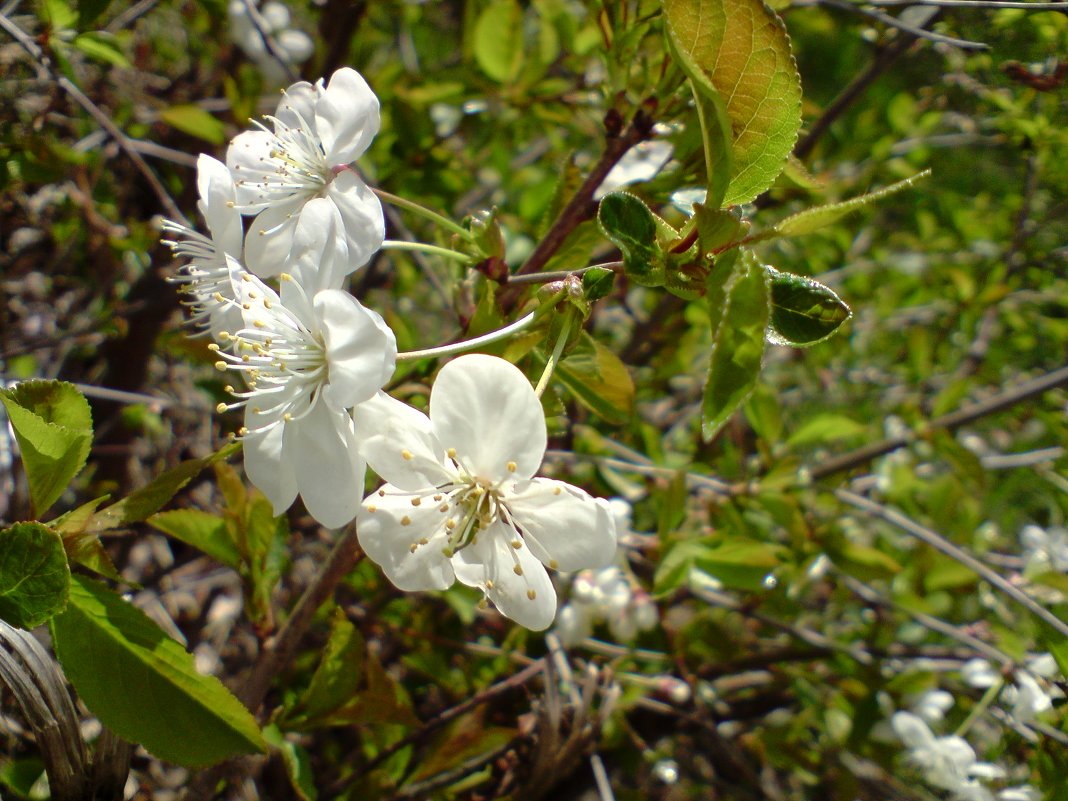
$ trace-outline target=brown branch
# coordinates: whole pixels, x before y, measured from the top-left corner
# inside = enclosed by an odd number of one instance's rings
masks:
[[[614,166],[631,147],[649,138],[652,133],[653,122],[644,111],[638,110],[630,124],[618,135],[608,137],[604,151],[594,167],[525,262],[516,272],[516,277],[539,272],[556,252],[575,228],[594,214],[593,197],[597,189]],[[516,303],[519,292],[506,289],[500,294],[502,307],[506,312]]]
[[[941,430],[952,431],[967,424],[1043,394],[1049,390],[1068,385],[1068,365],[1035,379],[1026,382],[986,400],[955,411],[929,421],[923,429],[926,433]],[[854,468],[906,446],[912,441],[912,437],[893,437],[826,460],[809,471],[813,480],[823,479],[833,474]]]
[[[1050,626],[1062,636],[1068,637],[1068,623],[1056,616],[1002,576],[967,552],[949,541],[933,530],[923,526],[897,511],[845,489],[838,489],[834,493],[839,500],[886,522],[907,533],[963,565]]]
[[[170,218],[188,226],[189,222],[137,149],[131,145],[127,137],[104,112],[69,79],[55,71],[50,58],[33,39],[4,15],[0,13],[0,26],[27,52],[37,65],[42,77],[54,81],[104,129],[116,142],[146,180]]]

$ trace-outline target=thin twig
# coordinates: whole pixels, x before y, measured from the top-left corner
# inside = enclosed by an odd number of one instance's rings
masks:
[[[69,79],[56,72],[49,57],[31,37],[4,15],[0,15],[0,26],[27,52],[37,65],[42,77],[46,76],[55,82],[76,102],[113,138],[149,184],[170,218],[188,226],[188,221],[150,167],[135,148],[131,147],[127,137],[104,112]]]
[[[895,526],[953,559],[971,570],[1020,605],[1042,620],[1063,636],[1068,637],[1068,624],[1041,605],[1002,576],[967,552],[950,542],[933,530],[921,525],[895,510],[845,489],[837,489],[835,494],[841,501]]]
[[[948,45],[962,49],[973,50],[988,50],[990,46],[984,43],[971,41],[936,33],[910,23],[874,8],[870,8],[843,0],[818,0],[818,4],[832,7],[871,18],[918,38],[923,38],[934,42]]]
[[[984,401],[971,405],[929,421],[921,430],[928,432],[943,430],[950,431],[1043,394],[1049,390],[1068,385],[1068,366],[1021,384]],[[890,438],[826,460],[808,471],[813,480],[825,478],[835,473],[851,469],[906,446],[915,438],[915,436]]]
[[[864,0],[866,5],[880,7],[905,7],[922,6],[944,8],[983,9],[1017,9],[1041,11],[1046,10],[1059,10],[1068,12],[1068,4],[1063,0],[1055,2],[1024,2],[1005,0]]]
[[[623,271],[624,263],[620,261],[614,261],[585,267],[574,270],[543,272],[525,275],[507,276],[505,283],[510,284],[523,284],[546,283],[567,279],[572,276],[580,276],[589,271],[596,269],[606,269],[617,273]]]

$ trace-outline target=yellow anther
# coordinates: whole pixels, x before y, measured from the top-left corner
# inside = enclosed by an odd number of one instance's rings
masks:
[[[419,546],[420,545],[427,545],[429,541],[428,538],[424,537],[418,541]]]
[[[410,525],[411,521],[410,517],[406,515],[402,517],[400,522],[402,526],[405,526]]]
[[[445,524],[446,529],[450,530],[450,531],[454,529],[456,525],[455,519],[449,518]]]
[[[380,497],[384,497],[386,496],[386,492],[384,489],[380,489],[379,488],[378,493]]]
[[[241,274],[241,279],[244,281],[248,282],[252,281],[251,273],[245,272]]]
[[[284,422],[291,422],[293,418],[291,413],[287,412],[283,414],[283,418]]]
[[[292,281],[293,279],[291,275],[287,273],[283,273],[278,277],[282,281]]]
[[[517,463],[514,461],[509,461],[507,464],[507,470],[514,473],[517,469]]]
[[[557,560],[553,559],[549,561],[549,567],[554,570],[558,569],[558,564]]]
[[[447,503],[442,503],[438,508],[439,512],[446,513],[449,509],[449,504]]]
[[[486,590],[490,590],[494,588],[494,583],[491,579],[487,579],[486,582]]]
[[[217,352],[219,351],[219,345],[215,343],[211,343],[207,346],[210,351]]]
[[[477,605],[479,609],[484,611],[489,608],[489,602],[485,597],[479,600]]]
[[[560,495],[562,491],[562,490],[559,486],[555,486],[557,487],[554,487],[553,494],[556,495]]]
[[[517,576],[521,576],[523,575],[523,571],[521,566],[517,564],[513,567],[513,571]]]
[[[421,498],[417,497],[413,497],[410,502],[413,507],[417,507],[421,505]]]
[[[518,539],[511,541],[510,545],[514,549],[519,550],[522,546],[522,542]]]
[[[237,434],[243,437],[248,435],[249,431],[248,427],[243,426],[238,429]]]
[[[264,328],[267,326],[266,325],[263,321],[259,320],[254,320],[253,325],[258,328]]]
[[[414,553],[417,551],[418,545],[414,543],[409,547],[410,553]]]
[[[223,388],[225,392],[233,394],[235,391],[234,387],[231,385],[227,385]]]
[[[449,448],[446,453],[449,458],[452,459],[456,457],[457,453],[455,448]]]
[[[401,452],[402,458],[407,461],[414,459],[412,454],[408,449],[403,449]]]
[[[222,360],[215,362],[215,368],[220,371],[225,371],[227,368],[227,363]]]
[[[227,409],[227,405],[222,402],[217,404],[215,411],[219,414],[224,413]]]
[[[369,513],[374,513],[377,511],[377,507],[375,505],[371,504],[366,507],[366,508]]]
[[[435,502],[439,502],[442,500],[443,496],[440,494],[436,494],[432,497]]]
[[[528,589],[526,594],[527,594],[528,599],[532,601],[536,599],[536,591],[533,589]]]

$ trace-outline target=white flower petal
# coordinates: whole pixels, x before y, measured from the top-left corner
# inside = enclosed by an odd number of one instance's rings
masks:
[[[314,51],[314,43],[310,36],[302,31],[286,29],[279,32],[275,37],[278,45],[285,53],[291,63],[298,64],[302,63],[310,58]]]
[[[544,478],[535,478],[506,496],[505,503],[525,542],[541,562],[563,571],[572,571],[588,568],[604,567],[612,561],[616,552],[615,522],[606,508],[582,490],[562,482]]]
[[[354,297],[340,290],[325,290],[315,295],[313,302],[326,354],[329,371],[328,399],[337,407],[348,408],[373,397],[392,374],[395,366],[396,350],[395,337],[380,315],[362,306]]]
[[[918,749],[924,749],[931,748],[935,741],[934,736],[927,724],[917,716],[907,712],[898,711],[892,716],[891,724],[897,737],[909,748]]]
[[[290,19],[290,12],[287,6],[279,2],[268,2],[259,10],[262,16],[267,30],[272,33],[288,26]]]
[[[240,213],[234,208],[235,190],[232,174],[225,164],[205,154],[200,154],[197,164],[197,178],[198,192],[201,201],[200,208],[217,250],[235,257],[240,257],[243,237],[243,230]]]
[[[236,197],[239,205],[245,205],[257,202],[260,198],[261,190],[259,185],[276,172],[276,166],[271,158],[273,137],[270,133],[260,130],[242,132],[230,142],[226,156],[226,164],[233,176],[236,187]]]
[[[325,90],[320,93],[315,108],[316,126],[322,142],[328,163],[332,166],[350,163],[360,156],[367,148],[379,129],[380,125],[379,101],[361,75],[351,68],[342,68],[333,73]]]
[[[453,558],[453,566],[458,580],[467,585],[480,588],[503,615],[531,630],[543,630],[551,624],[555,616],[557,600],[555,590],[544,567],[527,548],[514,549],[510,544],[510,532],[498,520],[478,535],[476,541],[459,551]]]
[[[267,208],[252,220],[245,238],[244,260],[246,265],[251,272],[262,278],[272,278],[284,272],[292,246],[300,204],[300,200],[290,200]]]
[[[324,198],[313,198],[300,210],[295,227],[286,269],[303,287],[310,296],[324,289],[340,289],[349,270],[348,248],[343,233],[343,221],[335,204]]]
[[[440,442],[446,449],[454,448],[464,468],[486,481],[495,482],[505,478],[527,479],[535,474],[544,455],[547,439],[545,422],[541,404],[527,379],[519,369],[503,359],[481,354],[470,354],[458,358],[442,367],[433,386],[430,404],[430,416]]]
[[[343,170],[328,184],[326,197],[337,206],[343,222],[349,254],[349,273],[366,264],[374,253],[381,247],[385,234],[384,214],[379,199],[353,170]]]
[[[321,80],[316,87],[306,81],[299,81],[286,88],[274,114],[279,125],[294,128],[302,127],[301,119],[314,133],[315,129],[315,106],[321,90]],[[279,129],[277,124],[275,130]]]
[[[247,434],[242,440],[245,471],[251,483],[259,489],[271,503],[275,516],[282,514],[292,505],[298,494],[297,479],[291,462],[283,457],[283,426],[279,424],[265,432]],[[254,425],[261,425],[263,421],[246,409],[246,425],[255,419]]]
[[[365,499],[357,517],[357,533],[360,544],[367,556],[379,566],[394,585],[404,591],[442,590],[452,586],[454,574],[449,558],[442,553],[447,545],[444,526],[445,517],[430,499],[422,501],[419,506],[413,506],[411,500],[417,496],[388,484]]]
[[[409,405],[396,400],[381,391],[372,398],[357,406],[353,412],[358,445],[369,466],[380,476],[395,486],[405,490],[428,489],[451,481],[454,476],[444,465],[444,452],[433,431],[429,418]]]
[[[963,664],[960,671],[962,680],[970,686],[984,689],[993,686],[1001,681],[1001,677],[988,661],[978,657],[969,660]]]
[[[320,401],[304,418],[285,424],[284,457],[292,462],[301,496],[308,511],[318,522],[329,528],[341,528],[355,517],[363,490],[364,465],[353,440],[351,420],[347,412],[333,410]]]

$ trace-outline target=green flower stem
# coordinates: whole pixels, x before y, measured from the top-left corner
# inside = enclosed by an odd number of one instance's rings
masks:
[[[989,708],[996,699],[1004,685],[1004,681],[1000,680],[987,689],[985,693],[978,703],[973,707],[969,714],[953,734],[963,738],[977,719]]]
[[[473,263],[472,257],[449,249],[424,243],[393,240],[385,240],[381,246],[383,250],[419,251],[439,256],[443,258],[466,263]]]
[[[373,188],[374,193],[383,201],[410,211],[431,221],[453,232],[468,241],[472,241],[472,233],[452,220],[419,204],[397,196],[377,188]]]
[[[555,368],[559,361],[563,349],[567,341],[570,331],[573,318],[573,314],[568,313],[562,325],[561,331],[554,348],[553,352],[546,364],[544,371],[535,388],[535,394],[540,398],[543,394],[551,378]]]
[[[473,349],[507,338],[529,326],[535,319],[535,313],[532,312],[519,320],[503,328],[472,339],[447,345],[416,351],[402,352],[397,354],[397,360],[402,361],[453,355]]]

